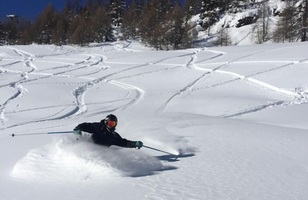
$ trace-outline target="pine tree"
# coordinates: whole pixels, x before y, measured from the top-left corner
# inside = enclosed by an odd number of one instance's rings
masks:
[[[255,38],[257,44],[260,44],[269,40],[270,39],[269,26],[269,19],[271,12],[270,14],[270,9],[268,5],[268,2],[262,2],[261,4],[261,8],[259,9],[258,14],[259,19],[258,19],[253,27],[254,38]]]
[[[184,3],[184,10],[188,17],[192,17],[194,15],[199,14],[202,2],[202,0],[186,0]]]
[[[300,37],[298,28],[297,28],[299,24],[298,21],[298,17],[296,14],[296,9],[294,6],[294,2],[287,2],[287,5],[280,15],[280,18],[276,26],[276,28],[274,32],[273,37],[274,42],[287,42],[285,41],[291,42],[298,41]]]
[[[228,28],[222,27],[218,30],[217,35],[217,39],[214,44],[214,45],[219,46],[227,46],[232,45],[232,41],[228,31]]]
[[[166,22],[164,28],[165,33],[164,34],[164,40],[166,42],[162,44],[165,46],[168,50],[170,45],[172,49],[177,49],[186,48],[190,47],[192,42],[189,33],[190,28],[191,28],[188,23],[185,13],[183,9],[181,9],[179,5],[176,5],[173,10],[166,15]]]
[[[223,9],[223,1],[219,0],[203,0],[201,9],[200,18],[202,22],[201,26],[206,29],[209,29],[209,33],[210,31],[209,27],[210,28],[213,24],[219,20]]]
[[[123,35],[123,39],[135,39],[139,37],[139,30],[140,24],[142,19],[140,17],[142,13],[142,10],[144,5],[144,1],[140,0],[133,0],[127,11],[124,13],[122,27],[121,25],[121,30]]]
[[[142,21],[140,23],[139,27],[141,39],[146,45],[148,44],[155,47],[156,49],[160,49],[161,48],[159,43],[160,43],[162,31],[161,29],[162,25],[163,13],[162,13],[159,0],[153,0],[155,1],[147,2],[145,5],[142,11],[141,16]]]
[[[0,46],[4,45],[5,43],[5,38],[3,32],[4,34],[3,30],[3,26],[1,20],[0,22]]]
[[[84,17],[79,17],[78,24],[78,25],[75,30],[73,34],[71,36],[70,34],[69,42],[72,44],[76,44],[82,46],[83,46],[87,45],[90,41],[89,42],[89,37],[88,32],[89,34],[89,28],[87,22]]]
[[[126,3],[125,0],[110,0],[110,13],[112,21],[112,25],[116,27],[120,27],[122,24],[124,12],[126,7]]]
[[[304,0],[306,1],[303,1],[301,7],[302,16],[302,20],[301,37],[301,41],[308,41],[308,35],[307,37],[308,27],[308,0]]]
[[[6,44],[13,45],[17,44],[20,34],[19,28],[18,27],[19,21],[19,17],[14,15],[10,16],[9,16],[7,20],[2,24],[2,36],[5,41],[4,43]]]
[[[63,14],[63,13],[57,15],[56,22],[54,29],[52,32],[52,43],[56,45],[63,45],[67,43],[67,34],[69,25]]]
[[[34,42],[36,42],[40,44],[51,44],[52,36],[52,32],[55,26],[56,22],[56,12],[52,4],[48,4],[44,11],[40,14],[34,26],[32,31],[36,36],[34,40]]]
[[[110,16],[107,11],[106,7],[104,5],[100,4],[96,10],[95,13],[91,19],[92,28],[93,38],[94,40],[91,42],[101,42],[112,41],[114,40],[112,30],[111,23],[112,25]]]

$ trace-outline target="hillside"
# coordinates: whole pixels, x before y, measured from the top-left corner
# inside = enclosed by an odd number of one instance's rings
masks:
[[[215,22],[209,27],[205,29],[201,26],[207,22],[208,18],[202,19],[201,14],[196,15],[192,18],[193,32],[197,38],[197,44],[201,46],[210,46],[247,45],[264,43],[283,42],[289,42],[300,41],[301,37],[300,29],[302,28],[303,18],[303,13],[302,6],[306,6],[304,1],[294,1],[290,2],[279,0],[271,0],[267,1],[259,0],[257,1],[238,1],[238,3],[231,2],[228,8],[218,13]],[[221,8],[217,6],[216,10],[221,10]],[[283,24],[283,28],[280,28],[281,24]]]

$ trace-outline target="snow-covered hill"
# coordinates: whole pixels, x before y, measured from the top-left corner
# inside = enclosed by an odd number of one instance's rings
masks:
[[[211,46],[215,45],[217,38],[221,37],[222,28],[226,29],[223,31],[224,37],[228,37],[228,44],[216,44],[216,46],[239,45],[249,45],[263,43],[273,43],[273,37],[274,33],[277,28],[277,23],[282,17],[280,14],[289,6],[299,7],[304,1],[295,1],[291,3],[281,0],[270,0],[266,1],[260,0],[254,1],[243,1],[233,2],[228,9],[220,13],[218,21],[205,30],[201,26],[207,19],[200,19],[201,15],[199,14],[191,18],[191,24],[193,28],[193,32],[197,39],[196,45],[205,46]],[[260,37],[263,33],[266,34],[266,41],[259,41]]]
[[[59,47],[34,45],[26,46],[0,46],[0,131],[0,200],[8,200],[101,199],[202,199],[221,200],[232,199],[267,200],[271,199],[288,200],[308,199],[308,126],[306,114],[308,110],[308,62],[308,43],[223,47],[225,48],[205,48],[163,52],[150,50],[135,43],[113,43],[81,48],[72,46]],[[114,147],[106,148],[92,144],[85,133],[78,141],[73,134],[52,135],[46,133],[52,131],[71,131],[78,123],[102,120],[109,113],[115,113],[119,119],[118,131],[124,138],[143,141],[145,145],[162,150],[170,154],[143,148],[139,150]],[[171,154],[181,154],[176,161]],[[17,137],[10,137],[13,132]]]

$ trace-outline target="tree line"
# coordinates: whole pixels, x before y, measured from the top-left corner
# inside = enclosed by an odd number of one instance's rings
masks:
[[[85,4],[81,5],[79,0],[67,0],[64,7],[61,11],[57,11],[50,3],[34,21],[30,21],[24,18],[12,15],[4,21],[0,23],[0,44],[7,44],[11,45],[20,44],[29,44],[33,43],[42,44],[53,44],[57,45],[74,44],[83,46],[93,43],[110,42],[118,39],[127,40],[138,40],[149,46],[159,49],[182,49],[192,47],[198,33],[195,29],[196,25],[191,23],[191,17],[198,15],[199,19],[197,20],[198,26],[204,30],[210,32],[211,26],[217,22],[227,13],[236,13],[250,6],[257,6],[259,11],[257,15],[239,20],[237,27],[243,26],[248,24],[255,23],[254,30],[258,44],[268,40],[272,40],[276,42],[295,41],[307,41],[307,0],[295,1],[285,0],[287,7],[281,12],[275,12],[275,10],[269,10],[268,1],[256,2],[253,0],[188,0],[184,1],[176,0],[132,0],[128,3],[124,0],[88,0]],[[228,26],[223,26],[216,34],[217,38],[216,45],[228,45],[233,44],[228,35]],[[274,32],[270,33],[268,25],[270,15],[279,15],[280,17]]]
[[[67,1],[62,11],[56,11],[53,5],[49,4],[41,14],[32,22],[25,19],[12,16],[6,21],[1,24],[1,29],[0,36],[2,43],[14,45],[15,44],[32,44],[30,43],[63,45],[66,44],[75,44],[83,46],[95,42],[105,42],[114,41],[117,39],[137,39],[157,49],[178,49],[191,47],[192,39],[189,34],[190,26],[188,23],[192,13],[190,14],[184,10],[179,1],[171,0],[151,0],[147,1],[141,0],[132,0],[128,6],[125,0],[112,0],[106,3],[104,0],[88,0],[84,5],[80,5],[79,0],[67,0]]]

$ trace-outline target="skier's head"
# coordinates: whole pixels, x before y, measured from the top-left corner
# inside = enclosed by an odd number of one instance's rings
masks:
[[[115,128],[117,125],[118,120],[116,116],[112,114],[109,114],[109,116],[108,114],[104,120],[105,123],[108,128]]]

